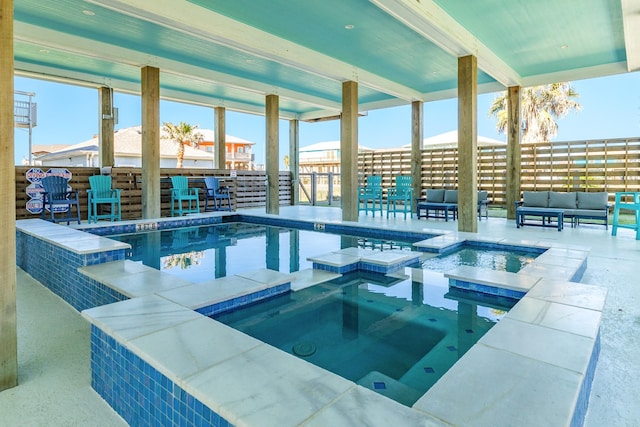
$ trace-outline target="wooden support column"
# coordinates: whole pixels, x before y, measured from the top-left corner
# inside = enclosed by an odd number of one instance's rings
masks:
[[[226,169],[226,109],[223,107],[215,107],[214,110],[215,145],[214,166],[217,169]]]
[[[289,165],[292,177],[292,205],[297,205],[299,202],[299,120],[295,119],[289,121]]]
[[[100,115],[99,120],[100,124],[99,131],[99,159],[101,167],[109,166],[113,167],[115,163],[114,152],[114,128],[115,122],[113,100],[113,89],[108,87],[101,87],[99,90],[99,107]]]
[[[15,194],[14,139],[14,46],[13,40],[14,16],[14,0],[0,0],[0,189],[5,199],[0,210],[0,297],[0,391],[16,386],[18,382],[16,300],[16,257]]]
[[[458,223],[458,230],[465,232],[477,232],[478,221],[477,214],[477,60],[475,56],[469,55],[458,59],[458,124],[459,128],[458,151],[458,212],[459,216]]]
[[[424,126],[423,119],[423,102],[419,101],[412,101],[412,116],[411,127],[412,131],[411,136],[411,169],[412,183],[414,198],[422,197],[422,159],[423,137],[423,130]],[[415,203],[413,199],[411,203]]]
[[[267,180],[266,213],[271,214],[279,214],[279,96],[271,94],[266,96],[266,170]]]
[[[347,221],[358,221],[358,198],[357,194],[358,184],[358,83],[350,80],[342,83],[342,104],[341,127],[341,142],[340,146],[341,164],[341,188],[342,220]]]
[[[159,68],[146,66],[141,71],[142,97],[141,103],[142,107],[142,219],[160,218],[161,214],[160,161],[160,124],[159,115],[160,95],[159,97],[160,87]]]
[[[521,90],[519,86],[508,87],[507,108],[508,120],[507,143],[506,188],[507,219],[516,219],[516,214],[515,202],[520,200],[520,183],[521,161]]]

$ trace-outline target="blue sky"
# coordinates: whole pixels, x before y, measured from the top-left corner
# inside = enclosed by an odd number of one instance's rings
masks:
[[[640,136],[640,72],[572,82],[580,96],[577,101],[584,107],[580,112],[573,112],[559,122],[557,141],[635,137]],[[75,144],[88,140],[98,133],[98,93],[95,89],[20,77],[15,77],[15,90],[36,93],[38,121],[32,136],[32,144]],[[359,120],[359,144],[373,148],[399,147],[410,143],[411,115],[410,105],[388,109],[371,111]],[[257,163],[264,163],[265,143],[265,121],[263,116],[227,111],[226,130],[228,134],[255,142],[254,151]],[[424,138],[457,129],[457,99],[424,103]],[[214,125],[214,109],[164,101],[160,105],[161,122],[186,122],[213,129]],[[300,124],[300,145],[305,146],[324,141],[338,140],[340,136],[340,121]],[[141,108],[139,96],[115,93],[114,104],[119,110],[119,122],[116,129],[139,125]],[[486,94],[478,97],[478,135],[505,140],[505,136],[495,131],[495,119],[488,116],[488,110],[496,94]],[[15,128],[15,158],[18,165],[28,154],[28,130]],[[280,160],[288,153],[288,121],[280,121]]]

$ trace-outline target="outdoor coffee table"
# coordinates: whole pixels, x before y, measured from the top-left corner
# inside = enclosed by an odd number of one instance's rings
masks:
[[[546,227],[556,227],[551,222],[551,218],[557,218],[557,227],[558,231],[562,231],[564,219],[564,210],[562,209],[527,207],[518,207],[516,210],[516,219],[517,229],[525,225],[525,215],[526,216],[534,216],[541,217],[542,223],[540,224],[534,224],[530,223],[526,225],[530,225]]]

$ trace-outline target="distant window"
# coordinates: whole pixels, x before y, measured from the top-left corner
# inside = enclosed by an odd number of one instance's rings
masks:
[[[238,146],[237,152],[240,153],[244,153],[244,147],[240,146],[239,148]]]
[[[206,149],[207,152],[213,152],[213,147],[211,146],[207,146]]]

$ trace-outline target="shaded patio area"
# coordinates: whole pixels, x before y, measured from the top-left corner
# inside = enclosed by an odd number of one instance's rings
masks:
[[[18,321],[20,368],[19,374],[20,386],[0,393],[0,410],[4,420],[11,424],[34,425],[126,425],[90,387],[89,350],[89,324],[78,313],[23,272],[18,273]],[[499,218],[479,222],[479,234],[510,239],[555,242],[567,245],[584,245],[592,248],[582,283],[604,286],[609,292],[603,315],[601,335],[602,348],[593,386],[585,426],[612,425],[637,425],[640,421],[640,410],[637,406],[639,395],[636,385],[640,379],[640,363],[636,356],[640,346],[635,330],[640,313],[638,301],[640,295],[635,275],[640,257],[640,246],[631,230],[621,230],[616,238],[601,226],[582,225],[577,228],[566,228],[560,233],[554,229],[527,227],[517,230],[514,222]],[[456,231],[456,222],[372,218],[363,214],[359,217],[360,223],[378,227],[420,230],[426,228]],[[340,209],[300,206],[282,207],[280,217],[307,218],[326,222],[340,221]],[[262,213],[261,208],[245,212]]]

